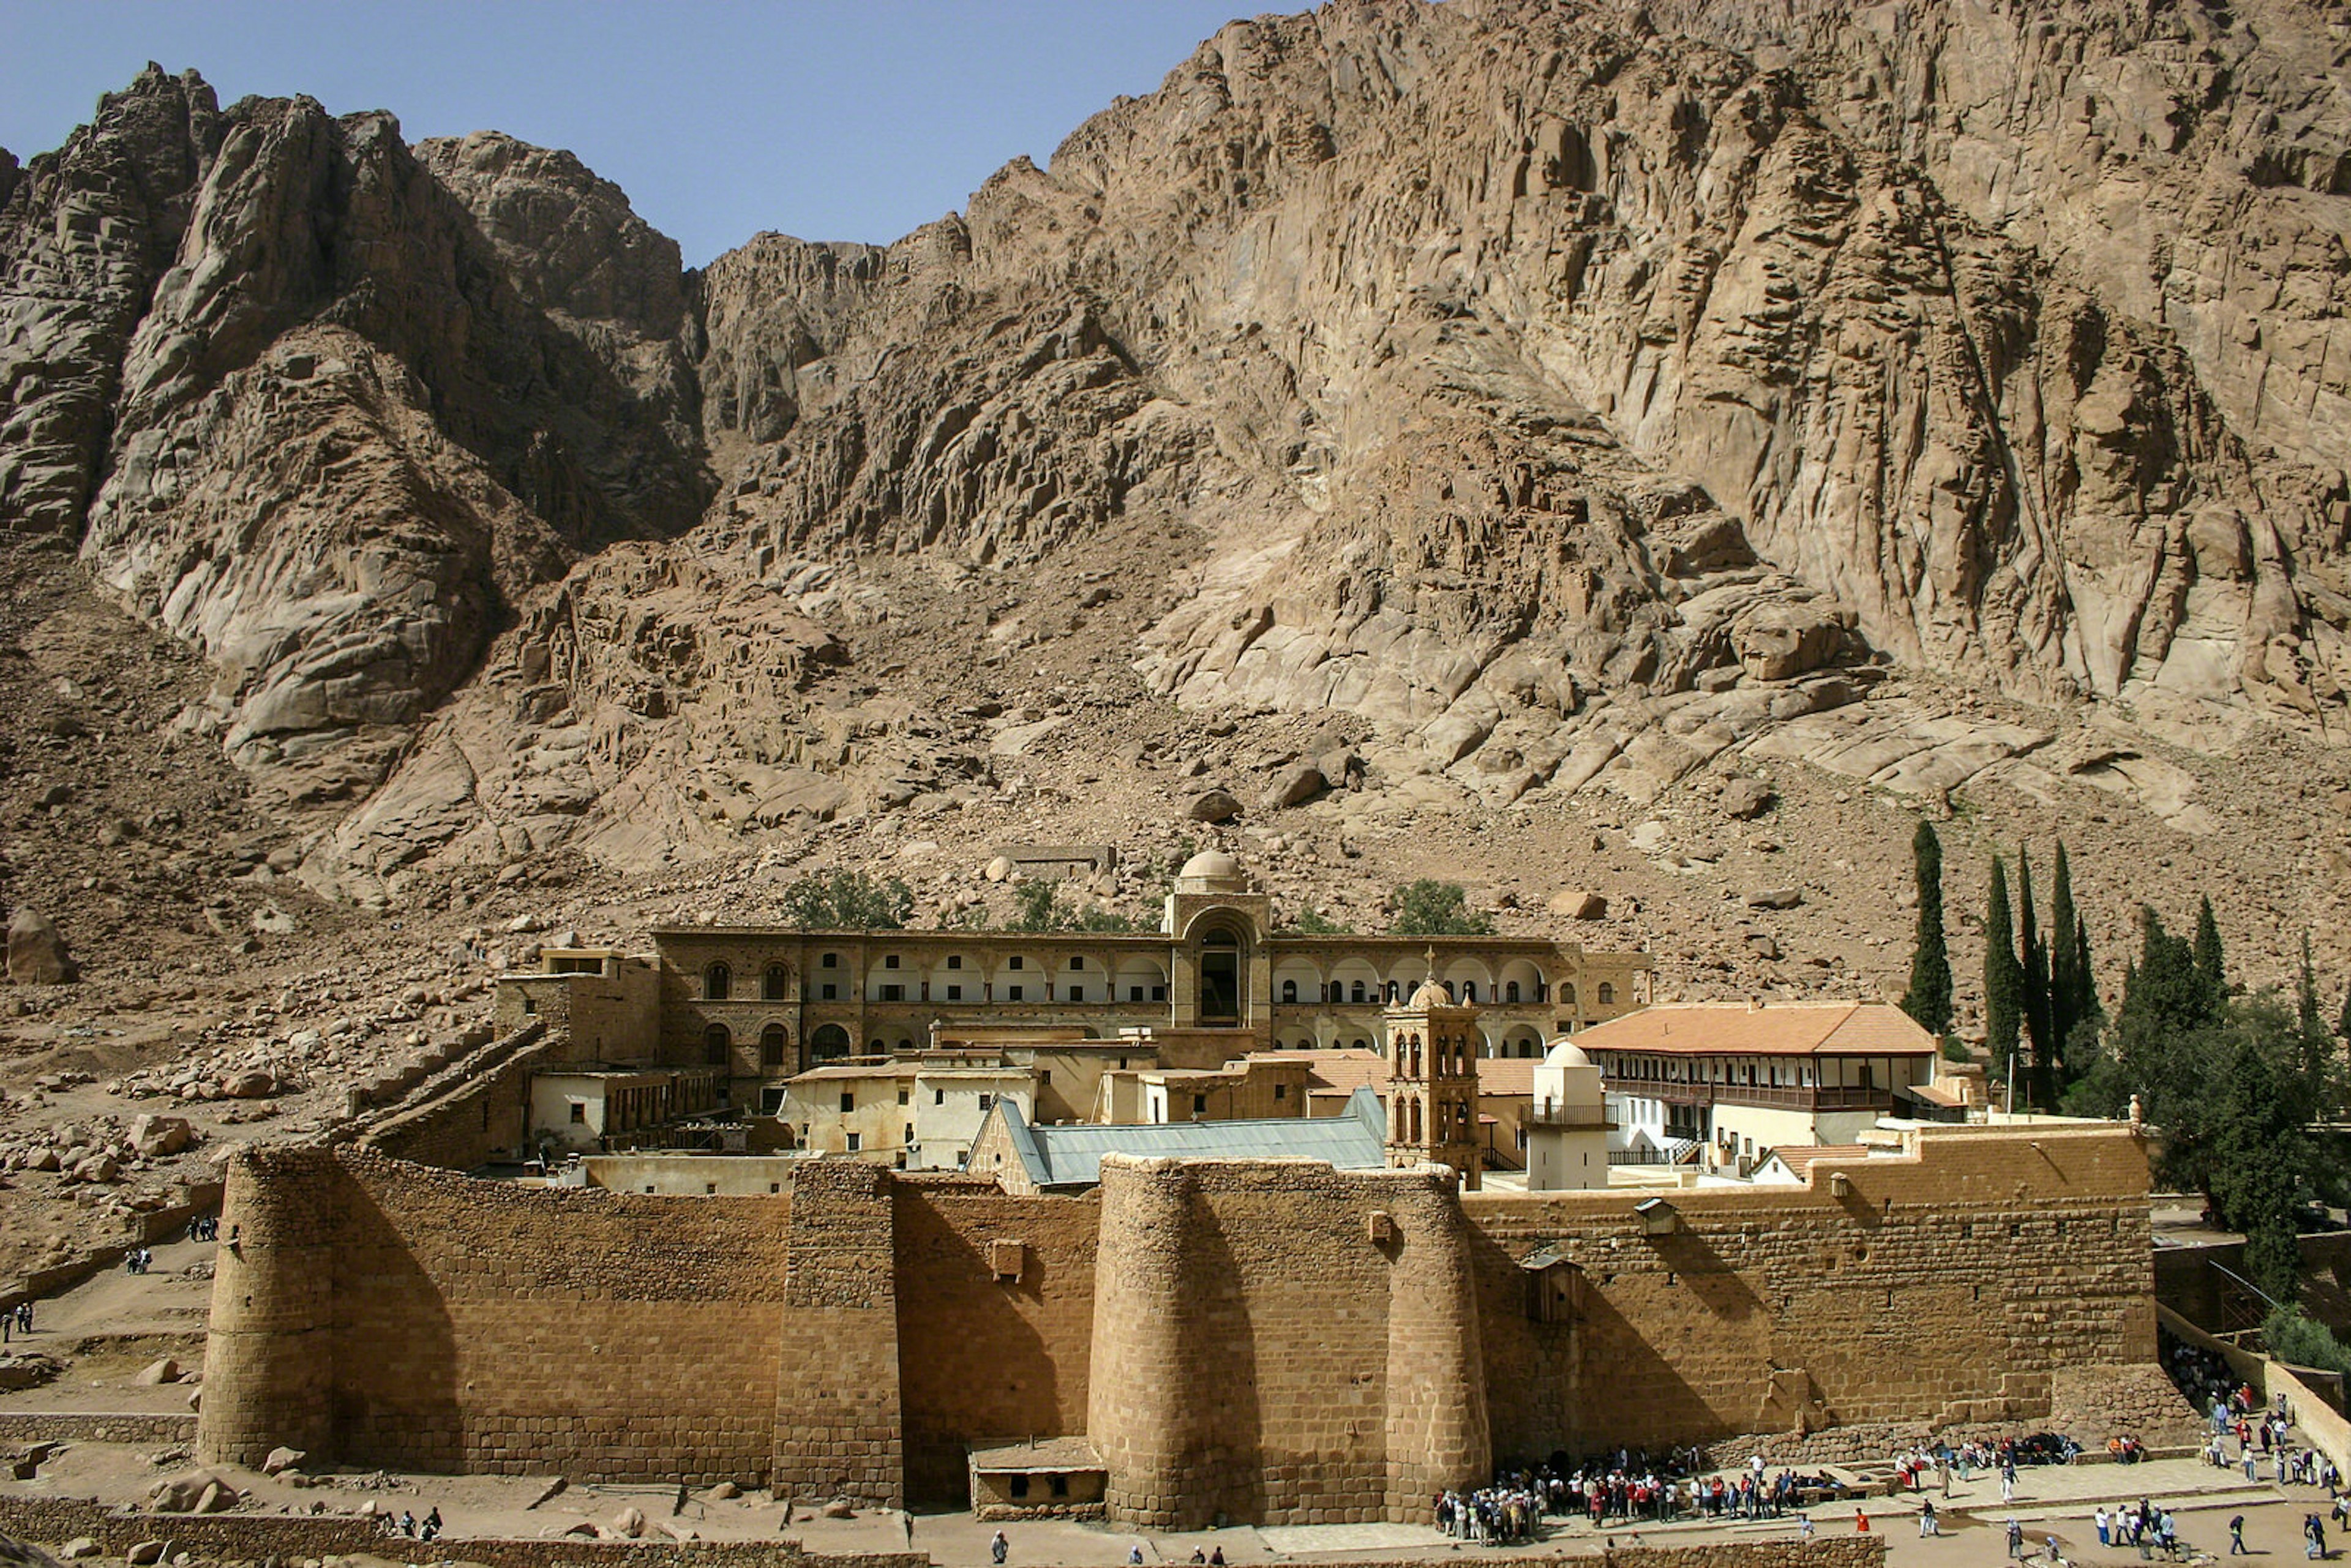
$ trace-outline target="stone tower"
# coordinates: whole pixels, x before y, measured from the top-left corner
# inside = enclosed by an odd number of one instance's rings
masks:
[[[1476,1068],[1479,1044],[1475,1005],[1458,1005],[1433,977],[1424,982],[1405,1003],[1384,1011],[1384,1046],[1390,1078],[1386,1149],[1391,1167],[1406,1167],[1427,1162],[1448,1165],[1460,1173],[1465,1191],[1481,1186],[1482,1158],[1479,1137],[1479,1083]]]

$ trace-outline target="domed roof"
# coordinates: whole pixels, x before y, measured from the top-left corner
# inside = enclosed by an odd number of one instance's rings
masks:
[[[1211,849],[1196,853],[1186,862],[1178,873],[1178,876],[1186,879],[1221,880],[1238,878],[1242,874],[1240,863],[1233,856],[1219,850]]]
[[[1562,1040],[1549,1050],[1544,1058],[1546,1066],[1562,1068],[1586,1068],[1595,1065],[1583,1049],[1571,1041]]]
[[[1406,1006],[1413,1010],[1426,1010],[1433,1008],[1448,1009],[1457,1006],[1450,995],[1434,978],[1424,981],[1412,995]]]

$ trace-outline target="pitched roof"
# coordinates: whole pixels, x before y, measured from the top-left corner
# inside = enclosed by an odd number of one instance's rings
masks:
[[[1588,1052],[1609,1051],[1690,1055],[1933,1055],[1935,1039],[1900,1009],[1886,1003],[1842,1002],[1766,1004],[1702,1002],[1656,1004],[1580,1031],[1575,1041]]]
[[[1325,1161],[1341,1170],[1374,1169],[1384,1166],[1384,1117],[1376,1099],[1365,1092],[1341,1116],[1134,1124],[1029,1124],[1011,1101],[999,1101],[990,1114],[1000,1115],[1030,1180],[1040,1187],[1081,1187],[1099,1182],[1102,1156],[1113,1153],[1146,1157],[1193,1159],[1308,1158]]]
[[[1803,1175],[1813,1163],[1824,1160],[1846,1161],[1868,1158],[1871,1152],[1866,1146],[1858,1145],[1781,1145],[1774,1148],[1771,1154],[1794,1174]]]
[[[1480,1093],[1484,1095],[1531,1096],[1533,1091],[1532,1073],[1542,1062],[1537,1058],[1480,1058],[1476,1062]]]

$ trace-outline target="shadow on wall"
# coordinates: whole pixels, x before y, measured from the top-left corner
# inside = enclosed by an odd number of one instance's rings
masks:
[[[1215,1206],[1194,1197],[1187,1263],[1193,1308],[1176,1329],[1182,1340],[1182,1363],[1199,1381],[1192,1394],[1206,1425],[1193,1433],[1193,1450],[1184,1456],[1186,1468],[1197,1479],[1178,1505],[1195,1513],[1186,1526],[1197,1529],[1218,1521],[1218,1516],[1244,1521],[1267,1518],[1269,1462],[1296,1467],[1315,1455],[1267,1455],[1256,1328],[1250,1311],[1242,1260],[1238,1256]]]
[[[465,1419],[459,1402],[460,1357],[450,1312],[441,1290],[418,1261],[418,1239],[407,1233],[416,1219],[387,1211],[371,1190],[338,1164],[332,1167],[344,1224],[343,1240],[335,1249],[334,1423],[338,1458],[348,1464],[445,1472],[467,1469]],[[492,1260],[473,1260],[475,1268],[495,1269]]]
[[[901,1188],[894,1207],[899,1287],[896,1295],[900,1352],[901,1408],[907,1493],[911,1501],[968,1506],[967,1444],[1082,1435],[1086,1420],[1086,1391],[1081,1375],[1063,1381],[1041,1322],[1053,1312],[1075,1309],[1083,1334],[1092,1320],[1092,1256],[1070,1257],[1063,1249],[1028,1245],[1018,1281],[997,1279],[989,1254],[990,1236],[1014,1239],[1026,1228],[1017,1222],[986,1224],[1004,1206],[994,1197],[960,1206],[951,1195],[927,1199]],[[977,1226],[962,1228],[956,1221],[967,1214]],[[1082,1270],[1082,1280],[1062,1277]]]

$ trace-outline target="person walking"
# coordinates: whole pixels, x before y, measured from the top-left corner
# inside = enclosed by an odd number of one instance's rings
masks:
[[[1000,1529],[993,1534],[989,1547],[991,1562],[998,1566],[1006,1563],[1008,1554],[1008,1540],[1005,1532]]]
[[[2103,1548],[2112,1545],[2110,1517],[2102,1503],[2094,1512],[2094,1524],[2099,1543]]]
[[[1932,1499],[1922,1500],[1918,1531],[1920,1538],[1939,1536],[1939,1521]]]
[[[2245,1520],[2243,1515],[2240,1514],[2230,1519],[2228,1525],[2231,1540],[2230,1555],[2250,1554],[2244,1543],[2243,1533]]]
[[[2011,1560],[2022,1562],[2023,1558],[2023,1531],[2020,1521],[2011,1515],[2006,1521],[2008,1554]]]

